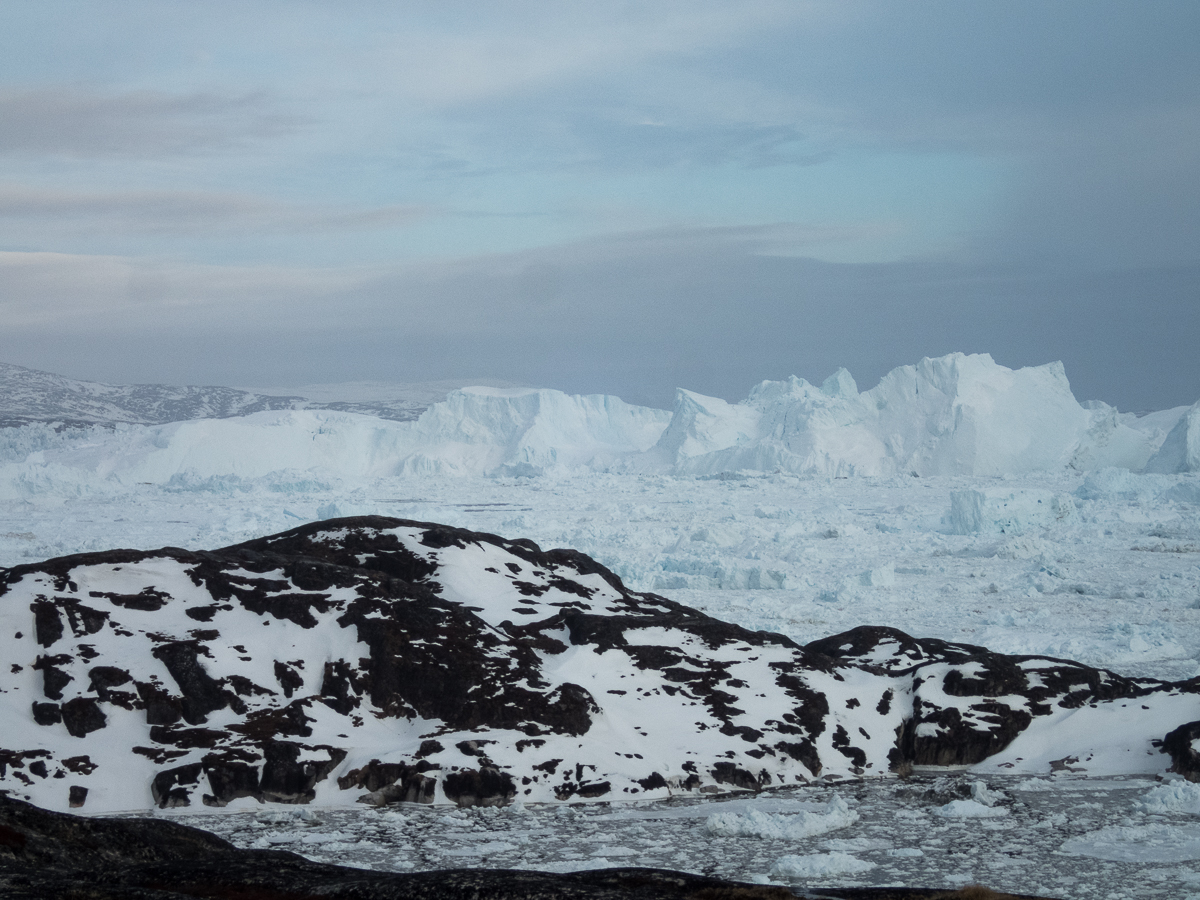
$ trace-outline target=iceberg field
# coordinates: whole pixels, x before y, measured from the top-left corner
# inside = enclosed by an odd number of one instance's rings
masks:
[[[1074,398],[1060,365],[1010,371],[985,356],[954,355],[897,369],[865,393],[843,369],[817,387],[800,379],[760,384],[740,404],[680,391],[673,411],[652,410],[602,396],[574,397],[548,390],[469,388],[455,392],[410,423],[328,410],[273,410],[236,418],[59,428],[45,422],[0,429],[0,567],[111,547],[220,548],[319,519],[374,514],[441,523],[583,551],[609,567],[634,590],[652,590],[724,620],[808,642],[867,623],[1012,653],[1072,659],[1130,676],[1182,680],[1200,676],[1200,405],[1138,417]],[[395,869],[482,865],[564,869],[614,865],[663,865],[739,878],[810,884],[963,884],[978,880],[1002,889],[1064,897],[1200,897],[1194,785],[1148,776],[1086,777],[1047,747],[1012,747],[1012,755],[1062,763],[1049,777],[1006,776],[1007,769],[834,788],[815,785],[744,800],[690,800],[629,807],[298,811],[159,811],[214,830],[242,845],[292,849],[318,859]]]

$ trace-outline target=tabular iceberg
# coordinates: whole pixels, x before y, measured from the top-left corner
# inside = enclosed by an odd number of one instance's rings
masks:
[[[266,411],[234,418],[192,420],[164,425],[55,430],[42,423],[0,430],[0,498],[15,498],[50,483],[73,485],[83,493],[102,483],[167,483],[176,478],[261,478],[279,472],[301,472],[329,478],[366,479],[399,475],[525,476],[600,471],[702,476],[747,470],[835,476],[942,475],[993,476],[1117,467],[1133,471],[1190,472],[1200,467],[1200,406],[1155,414],[1144,422],[1097,402],[1082,407],[1073,397],[1061,363],[1011,370],[982,355],[953,354],[893,370],[874,388],[862,393],[844,368],[817,387],[800,378],[761,383],[739,404],[680,389],[673,412],[632,405],[610,395],[575,396],[552,390],[473,387],[454,391],[414,421],[400,422],[329,410]]]

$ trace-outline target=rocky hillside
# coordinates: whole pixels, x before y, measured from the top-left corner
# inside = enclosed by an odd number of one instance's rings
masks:
[[[1058,659],[996,655],[980,647],[914,638],[889,628],[864,627],[801,647],[781,635],[744,630],[657,595],[631,592],[613,574],[583,554],[427,523],[364,516],[321,522],[214,552],[111,550],[0,570],[0,716],[0,788],[45,808],[95,811],[262,802],[332,805],[403,800],[464,805],[657,798],[886,774],[912,766],[975,765],[997,771],[1161,772],[1171,765],[1187,773],[1195,761],[1190,739],[1200,680],[1176,684],[1132,679]]]

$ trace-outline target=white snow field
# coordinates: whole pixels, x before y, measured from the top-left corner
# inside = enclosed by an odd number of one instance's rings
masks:
[[[318,519],[371,513],[448,524],[584,551],[615,571],[632,589],[654,591],[725,620],[806,642],[870,623],[918,635],[982,645],[1001,653],[1058,656],[1132,676],[1179,680],[1200,676],[1200,405],[1138,417],[1074,400],[1060,365],[1009,371],[985,356],[955,355],[899,369],[862,394],[844,369],[817,388],[799,379],[763,383],[738,405],[681,391],[672,413],[632,406],[610,397],[572,397],[553,391],[464,388],[409,423],[327,411],[288,411],[162,425],[56,429],[47,423],[0,430],[0,567],[88,550],[222,547]],[[1067,898],[1200,897],[1200,805],[1191,786],[1165,777],[1166,756],[1135,769],[1099,757],[1085,776],[1066,767],[1026,776],[1007,775],[1002,754],[975,772],[802,787],[738,799],[459,810],[408,805],[377,810],[246,809],[155,811],[212,829],[242,845],[282,847],[330,861],[398,870],[477,865],[565,869],[612,865],[656,865],[792,884],[908,884],[957,886],[977,880],[1007,890]],[[1049,748],[1014,748],[1010,755],[1053,759]],[[1085,729],[1114,727],[1077,716]]]

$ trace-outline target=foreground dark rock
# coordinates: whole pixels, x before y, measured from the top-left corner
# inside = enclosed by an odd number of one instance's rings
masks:
[[[1200,679],[1176,684],[1136,679],[1062,660],[1014,656],[869,625],[801,647],[782,635],[745,630],[660,596],[629,591],[612,572],[580,553],[427,523],[363,516],[326,521],[214,552],[113,550],[0,570],[0,699],[7,717],[0,743],[0,789],[48,808],[99,811],[239,803],[383,804],[402,801],[498,806],[512,802],[649,799],[685,793],[716,793],[885,774],[917,766],[992,766],[994,771],[1148,773],[1189,766],[1190,737],[1163,738],[1194,718]]]
[[[1197,750],[1200,745],[1200,720],[1183,724],[1166,735],[1162,743],[1162,751],[1170,756],[1172,761],[1171,770],[1192,782],[1200,782],[1200,754]]]
[[[374,872],[313,863],[286,851],[241,850],[206,832],[169,822],[140,819],[88,819],[51,812],[0,796],[0,895],[11,900],[44,900],[69,897],[73,900],[167,900],[171,898],[223,898],[227,900],[314,900],[318,898],[354,898],[360,900],[548,900],[552,898],[698,900],[781,900],[795,896],[852,900],[891,900],[965,896],[961,893],[907,889],[849,889],[794,893],[782,887],[742,884],[676,872],[648,869],[612,869],[560,875],[528,871],[474,869],[403,874]]]

